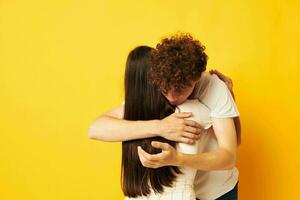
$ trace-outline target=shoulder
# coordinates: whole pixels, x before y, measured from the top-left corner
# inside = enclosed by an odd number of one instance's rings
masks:
[[[224,81],[221,80],[217,75],[213,74],[211,75],[210,76],[210,84],[215,85],[213,84],[223,86],[227,87]]]
[[[195,86],[195,87],[192,98],[198,98],[202,100],[208,98],[215,98],[221,92],[223,92],[227,90],[227,86],[226,85],[218,76],[214,74],[210,74],[209,72],[204,72],[201,76],[200,80],[199,80]]]
[[[196,108],[202,105],[200,101],[197,99],[189,99],[187,100],[183,103],[177,106],[176,111],[179,112],[192,112]]]
[[[214,74],[210,76],[210,82],[209,87],[210,93],[211,93],[215,95],[217,95],[221,93],[227,93],[229,90],[227,86],[217,75]]]
[[[208,86],[212,76],[209,72],[203,72],[201,75],[201,76],[198,82],[197,81],[197,86],[200,87],[206,87]]]
[[[200,79],[199,80],[196,84],[193,92],[190,97],[190,99],[195,99],[200,98],[201,100],[201,95],[203,95],[207,89],[210,83],[210,77],[211,79],[210,75],[211,76],[208,72],[203,72],[201,75]]]
[[[192,112],[193,114],[191,118],[189,118],[198,122],[198,123],[204,127],[210,126],[210,124],[208,124],[210,121],[210,110],[206,105],[202,103],[197,99],[193,99],[191,100],[187,100],[176,108],[177,112]]]

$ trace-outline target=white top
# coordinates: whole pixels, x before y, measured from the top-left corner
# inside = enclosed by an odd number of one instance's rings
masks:
[[[177,174],[177,178],[173,183],[173,187],[164,187],[164,192],[155,194],[151,188],[151,194],[147,196],[132,198],[125,197],[125,200],[133,199],[136,200],[195,200],[196,198],[194,190],[194,181],[196,174],[197,170],[192,168],[184,167],[180,167],[182,174]],[[209,109],[203,104],[198,101],[200,100],[188,100],[182,104],[178,106],[175,112],[193,112],[193,116],[188,119],[196,121],[208,130],[211,126],[210,116]],[[199,149],[199,145],[201,144],[201,139],[192,145],[183,143],[177,143],[176,148],[178,151],[187,154],[197,154]]]
[[[201,77],[199,81],[196,85],[194,90],[190,98],[193,99],[198,99],[202,103],[207,106],[210,111],[210,118],[229,118],[239,116],[239,112],[232,96],[225,83],[219,79],[216,75],[211,75],[205,71]],[[204,200],[212,200],[217,198],[228,192],[233,189],[238,180],[239,170],[235,167],[229,170],[207,171],[202,171],[198,170],[196,176],[194,183],[194,187],[197,198]],[[214,150],[219,148],[217,140],[214,133],[212,127],[207,134],[202,134],[200,141],[198,152],[206,152]]]

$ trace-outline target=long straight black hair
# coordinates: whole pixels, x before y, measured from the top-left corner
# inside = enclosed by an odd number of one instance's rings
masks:
[[[147,46],[139,46],[130,52],[127,58],[125,76],[125,98],[124,119],[129,120],[146,120],[161,119],[173,113],[174,109],[157,89],[157,88],[148,82],[148,73],[150,66],[150,54],[154,49]],[[166,166],[154,169],[143,167],[138,156],[137,147],[140,146],[150,154],[159,153],[162,151],[151,146],[151,141],[160,141],[175,146],[176,143],[161,137],[156,137],[152,138],[140,139],[122,142],[122,165],[121,176],[122,188],[124,195],[130,197],[147,196],[150,192],[150,186],[155,193],[163,193],[163,186],[172,187],[172,183],[176,178],[177,174],[181,173],[178,167],[172,166]]]

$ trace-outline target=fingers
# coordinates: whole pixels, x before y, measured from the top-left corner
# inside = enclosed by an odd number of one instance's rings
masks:
[[[186,125],[183,130],[185,131],[180,135],[182,136],[179,141],[189,144],[194,144],[196,139],[197,140],[200,139],[200,135],[203,129],[201,125],[196,122],[192,120],[185,120],[185,122],[184,124]]]
[[[203,128],[200,124],[195,121],[191,120],[185,120],[184,123],[185,125],[196,128],[201,129]]]
[[[210,70],[211,75],[212,74],[216,74],[219,78],[225,82],[229,83],[233,83],[232,82],[231,78],[230,78],[226,76],[222,73],[217,70]]]
[[[181,119],[185,118],[193,116],[192,115],[192,113],[190,112],[183,112],[181,113],[174,113],[173,115],[178,118],[183,118]]]
[[[139,146],[138,147],[138,154],[141,162],[144,167],[155,168],[156,168],[160,167],[160,163],[159,160],[163,158],[160,157],[162,157],[162,153],[156,154],[150,154],[145,151]]]
[[[228,78],[223,74],[217,70],[210,70],[211,75],[212,74],[216,74],[220,79],[225,80]]]
[[[158,148],[164,150],[169,150],[170,146],[169,144],[156,141],[152,141],[151,144],[153,147]]]
[[[180,137],[179,141],[178,142],[189,144],[194,144],[195,142],[195,140],[184,137]]]
[[[225,83],[230,90],[232,90],[233,84],[232,80],[230,80],[232,79],[228,77],[223,74],[217,70],[210,70],[210,72],[209,70],[210,74],[216,74],[224,83],[225,81]]]
[[[139,145],[138,147],[138,153],[142,155],[145,159],[150,161],[153,162],[157,161],[157,156],[156,155],[158,154],[154,154],[152,155],[143,150]]]
[[[138,146],[138,155],[141,162],[144,167],[153,168],[158,168],[155,166],[157,165],[151,162],[145,157],[143,153],[141,153],[141,149],[140,151]]]
[[[210,70],[209,71],[210,74],[215,74],[216,70],[212,69]]]
[[[198,135],[188,132],[183,132],[182,135],[184,137],[189,138],[187,139],[198,140],[200,137],[200,135]]]

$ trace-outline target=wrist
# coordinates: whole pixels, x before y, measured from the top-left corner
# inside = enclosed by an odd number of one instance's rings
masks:
[[[160,124],[161,120],[152,120],[152,122],[153,132],[154,136],[159,136],[163,137],[163,135],[161,129],[161,122]]]
[[[157,127],[158,126],[156,120],[137,120],[132,122],[136,124],[132,127],[133,131],[140,132],[140,134],[143,136],[139,138],[144,138],[155,137],[159,136],[158,132]]]
[[[178,166],[183,166],[184,164],[184,159],[185,155],[183,153],[179,152],[178,152],[176,157],[176,161],[175,165]]]

